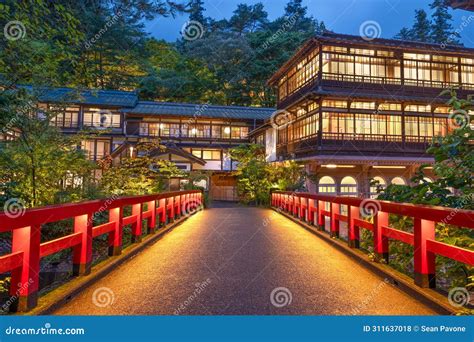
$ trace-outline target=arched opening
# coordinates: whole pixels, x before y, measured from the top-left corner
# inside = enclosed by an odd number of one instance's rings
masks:
[[[384,190],[386,186],[386,183],[384,179],[381,177],[377,176],[372,178],[372,181],[374,181],[378,182],[378,186],[383,188]],[[377,186],[372,186],[371,184],[370,189],[370,195],[372,199],[378,195],[377,190]]]
[[[326,193],[335,194],[336,192],[336,184],[333,178],[329,176],[324,176],[319,180],[318,187],[318,193]]]
[[[341,195],[350,196],[357,196],[358,193],[357,182],[354,178],[350,176],[346,176],[341,180],[341,184],[340,191]]]
[[[401,177],[396,177],[391,180],[391,184],[398,185],[406,185],[406,184],[405,180]]]

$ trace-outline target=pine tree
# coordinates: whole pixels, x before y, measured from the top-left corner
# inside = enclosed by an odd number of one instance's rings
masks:
[[[411,30],[405,27],[403,27],[398,34],[394,36],[395,39],[406,40],[413,40],[413,35]]]
[[[411,31],[412,38],[417,41],[424,42],[431,42],[431,29],[432,25],[425,11],[421,9],[415,11],[415,22]]]
[[[293,27],[293,31],[311,31],[316,32],[316,23],[312,16],[307,17],[307,7],[302,5],[302,0],[290,0],[285,7],[285,11],[284,15],[285,19],[294,18],[295,23]]]
[[[204,25],[206,21],[206,19],[203,14],[205,10],[204,7],[204,1],[202,0],[191,0],[190,5],[189,4],[190,8],[189,14],[190,12],[189,19],[191,21],[195,21],[199,22]]]
[[[430,8],[435,10],[432,15],[432,19],[431,40],[436,43],[443,44],[460,44],[458,39],[460,36],[453,28],[452,23],[451,25],[452,17],[448,10],[448,3],[444,0],[434,0],[430,7]]]

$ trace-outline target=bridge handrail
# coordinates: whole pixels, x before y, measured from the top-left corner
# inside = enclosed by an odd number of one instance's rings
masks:
[[[189,190],[139,196],[119,197],[112,197],[104,199],[48,206],[17,211],[13,213],[5,212],[0,213],[0,233],[12,232],[12,248],[11,253],[0,256],[0,274],[11,272],[10,290],[12,311],[28,311],[37,305],[39,285],[40,262],[43,257],[56,253],[66,249],[73,248],[73,275],[86,275],[91,272],[92,258],[92,244],[93,238],[108,234],[109,256],[120,255],[122,250],[123,227],[131,224],[132,232],[132,242],[137,243],[141,241],[143,220],[147,220],[147,234],[154,233],[157,227],[157,222],[164,227],[168,220],[172,221],[180,216],[193,214],[198,208],[202,207],[202,192],[198,190]],[[41,225],[64,220],[74,218],[74,232],[70,234],[45,242],[41,242]],[[108,222],[93,227],[93,220],[96,213],[109,212]],[[123,218],[123,209],[128,206],[132,207],[132,214]],[[144,211],[144,203],[147,207]]]
[[[474,229],[474,211],[470,210],[384,201],[354,197],[278,191],[273,191],[271,195],[271,206],[294,216],[298,219],[317,226],[324,231],[325,217],[330,217],[330,234],[335,237],[339,236],[339,222],[347,222],[348,238],[348,244],[350,248],[360,248],[360,228],[372,231],[373,235],[373,245],[376,261],[389,262],[389,240],[396,240],[414,246],[414,278],[415,284],[421,287],[429,287],[434,288],[436,284],[436,255],[440,255],[469,265],[474,266],[474,251],[472,250],[436,241],[435,230],[436,223],[443,223],[460,227]],[[413,233],[396,229],[389,226],[389,214],[401,215],[413,218]],[[373,209],[373,223],[366,220],[364,215]],[[342,215],[340,211],[340,205],[347,205],[347,215]],[[329,203],[330,210],[326,209],[325,203]]]

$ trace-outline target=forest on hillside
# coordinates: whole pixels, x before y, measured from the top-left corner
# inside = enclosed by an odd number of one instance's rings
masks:
[[[142,99],[164,101],[191,102],[232,105],[275,106],[274,92],[266,86],[266,81],[308,38],[326,30],[325,23],[311,16],[301,0],[289,0],[280,17],[270,20],[263,4],[239,4],[230,18],[219,20],[206,16],[203,0],[176,1],[126,0],[65,0],[60,2],[48,0],[7,0],[0,4],[0,25],[11,30],[12,39],[0,39],[0,79],[3,89],[18,84],[27,84],[102,89],[138,90]],[[402,28],[396,38],[457,45],[459,35],[453,28],[452,19],[445,0],[434,0],[430,6],[431,18],[423,8],[416,11],[412,28]],[[145,21],[161,16],[189,15],[188,26],[184,27],[180,38],[175,43],[154,39],[145,30]]]

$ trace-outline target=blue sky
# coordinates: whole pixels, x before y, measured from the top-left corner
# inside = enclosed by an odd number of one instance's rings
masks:
[[[304,4],[308,7],[308,12],[317,19],[325,22],[327,28],[338,33],[345,33],[358,35],[360,25],[366,21],[371,20],[378,22],[382,30],[381,36],[385,38],[391,38],[404,26],[411,26],[414,16],[414,9],[424,8],[430,15],[429,5],[433,0],[303,0]],[[281,16],[288,0],[205,0],[206,15],[217,19],[230,18],[238,3],[252,4],[262,2],[271,19]],[[156,38],[174,42],[179,36],[181,28],[187,19],[187,15],[181,15],[175,18],[158,18],[145,24],[147,31]],[[462,42],[467,46],[474,47],[474,12],[459,10],[452,10],[453,20],[453,27],[461,29]]]

